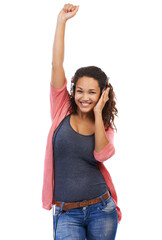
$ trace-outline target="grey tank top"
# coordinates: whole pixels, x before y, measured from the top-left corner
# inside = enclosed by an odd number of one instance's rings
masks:
[[[54,167],[54,179],[55,183],[54,194],[56,201],[67,202],[73,202],[78,201],[89,200],[97,197],[105,193],[107,189],[107,185],[99,169],[98,170],[97,162],[93,155],[93,153],[95,146],[95,134],[88,135],[84,135],[80,134],[73,129],[70,124],[70,114],[62,120],[60,128],[59,125],[54,132],[53,137],[53,145]]]

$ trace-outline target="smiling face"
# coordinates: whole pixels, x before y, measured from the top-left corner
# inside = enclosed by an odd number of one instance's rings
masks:
[[[75,91],[75,102],[78,108],[78,110],[82,112],[82,113],[86,113],[90,112],[94,108],[98,101],[100,96],[100,88],[98,82],[98,81],[93,78],[84,76],[84,77],[79,78],[76,84]]]

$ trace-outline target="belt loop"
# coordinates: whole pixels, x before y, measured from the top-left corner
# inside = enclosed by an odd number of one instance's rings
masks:
[[[105,201],[101,195],[100,198],[101,199],[104,206],[105,206],[106,202],[105,204]]]
[[[105,201],[102,196],[106,194],[108,192],[109,192],[108,188],[105,193],[100,196],[101,201],[102,199],[102,203],[105,207],[106,204]]]
[[[109,195],[112,196],[111,192],[108,188]]]
[[[62,202],[61,208],[60,211],[64,210],[63,209],[63,205],[64,207],[65,202]]]

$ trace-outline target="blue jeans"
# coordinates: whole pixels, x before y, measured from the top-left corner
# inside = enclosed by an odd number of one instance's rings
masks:
[[[61,207],[55,206],[55,212],[53,215],[53,234],[54,240],[64,240],[62,239],[71,240],[114,240],[116,234],[118,223],[118,219],[116,207],[112,198],[111,195],[105,200],[102,197],[104,194],[100,196],[102,201],[98,203],[84,207],[75,208],[67,210],[62,210],[64,203],[63,201]]]

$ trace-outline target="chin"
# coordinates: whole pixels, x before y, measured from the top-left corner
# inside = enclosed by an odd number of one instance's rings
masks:
[[[93,112],[93,109],[95,108],[82,108],[78,107],[79,111],[82,112],[86,113]]]
[[[88,108],[90,109],[86,108],[88,109],[84,108],[82,108],[78,107],[79,110],[83,112],[88,112],[92,110],[93,109]]]

